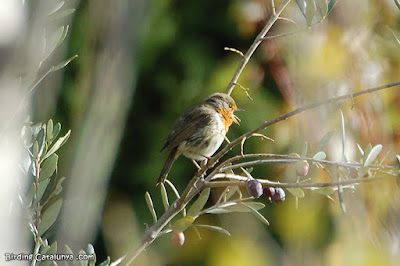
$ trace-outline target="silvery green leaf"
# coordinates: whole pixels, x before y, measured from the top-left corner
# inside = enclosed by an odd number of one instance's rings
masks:
[[[78,57],[78,55],[75,55],[62,62],[56,65],[51,68],[51,72],[53,72],[61,69],[68,65],[71,61]]]
[[[51,178],[49,178],[39,182],[39,185],[37,189],[35,202],[39,202],[42,198],[42,197],[44,194],[51,180]]]
[[[53,128],[53,121],[54,120],[50,119],[47,124],[47,135],[46,137],[48,141],[52,140]]]
[[[323,150],[324,148],[330,140],[335,133],[335,131],[333,130],[331,131],[329,131],[321,140],[318,146],[317,150],[318,152]]]
[[[52,140],[56,139],[56,138],[61,130],[61,124],[59,123],[57,123],[54,127],[52,136]]]
[[[57,252],[57,242],[54,242],[47,251],[46,253],[41,253],[44,254],[56,254]],[[49,266],[53,264],[52,260],[44,260],[40,261],[40,266]]]
[[[338,194],[341,208],[344,214],[346,214],[346,207],[344,198],[343,187],[339,185],[338,188]],[[341,180],[340,176],[338,179],[339,183]]]
[[[54,153],[61,147],[65,144],[69,137],[71,133],[71,130],[69,130],[66,134],[65,136],[59,138],[50,149],[47,153],[44,158],[45,159],[52,155]]]
[[[205,188],[200,194],[198,198],[192,205],[189,209],[187,213],[187,216],[191,216],[196,217],[198,214],[203,208],[207,202],[210,194],[210,188]]]
[[[231,234],[225,229],[218,226],[208,225],[197,224],[193,224],[193,226],[203,228],[209,229],[226,235],[229,236],[231,236]]]
[[[156,212],[154,208],[153,202],[149,193],[150,192],[146,192],[145,195],[146,202],[150,212],[153,218],[154,223],[157,222],[157,216]]]
[[[165,181],[165,183],[166,183],[170,186],[174,193],[178,200],[180,197],[180,195],[178,191],[171,181],[170,182],[167,178]]]
[[[43,180],[48,178],[56,171],[57,167],[58,159],[58,155],[54,153],[45,160],[42,165],[40,175],[40,180]]]
[[[257,218],[262,222],[267,225],[269,225],[269,221],[260,213],[255,209],[249,205],[247,204],[249,203],[241,203],[245,206],[250,209],[250,210],[256,217]]]
[[[222,213],[239,212],[248,212],[252,211],[247,207],[249,206],[256,210],[259,210],[265,207],[265,204],[258,202],[246,202],[246,206],[245,207],[244,203],[231,203],[224,204],[217,208],[209,211],[206,213],[218,214]]]
[[[94,248],[91,244],[88,244],[87,251],[86,251],[88,255],[93,255],[94,257],[94,259],[90,260],[89,259],[87,265],[90,266],[95,266],[96,258],[96,256]]]
[[[59,41],[60,41],[64,34],[64,26],[60,26],[47,40],[46,38],[46,44],[44,54],[42,61],[42,62],[46,60],[53,52],[57,47],[59,45]]]
[[[332,10],[336,4],[338,0],[330,0],[328,5],[328,9],[327,14],[329,14]]]
[[[38,141],[35,141],[33,145],[33,152],[32,152],[35,159],[39,158],[38,157],[39,151],[39,145]]]
[[[318,160],[322,160],[326,159],[326,155],[325,152],[321,151],[319,152],[317,152],[313,157],[313,159]]]
[[[306,17],[306,12],[307,2],[304,0],[296,0],[296,3],[302,13],[303,13],[304,17]]]
[[[366,160],[368,156],[372,149],[372,146],[370,142],[364,149],[364,154],[363,156],[361,164],[362,163],[363,163],[363,165]]]
[[[319,6],[322,17],[325,18],[327,14],[328,8],[328,0],[317,0],[318,6]]]
[[[63,200],[62,198],[59,198],[46,209],[44,211],[41,217],[41,220],[38,226],[39,235],[42,236],[54,223],[57,219],[59,215],[62,206]]]
[[[223,208],[216,208],[212,209],[206,212],[209,214],[224,214],[233,212],[233,211]]]
[[[52,194],[52,196],[55,196],[59,194],[63,189],[62,185],[63,181],[67,178],[63,177],[62,178],[61,177],[57,183],[56,187]]]
[[[357,142],[357,147],[362,156],[364,155],[364,151],[358,143]]]
[[[168,196],[164,183],[161,183],[160,189],[161,189],[162,202],[163,202],[164,207],[165,211],[167,211],[169,207],[169,203]]]
[[[312,22],[315,16],[316,10],[316,6],[314,0],[307,0],[306,11],[306,16],[305,16],[307,24],[309,27],[312,26]]]
[[[59,2],[54,4],[56,5],[52,8],[50,10],[48,14],[49,15],[51,15],[59,10],[64,6],[65,2],[63,1]]]
[[[50,20],[55,20],[63,18],[75,12],[77,10],[73,9],[64,9],[62,10],[61,10],[55,13],[50,16],[49,17]]]
[[[382,150],[382,148],[383,148],[381,144],[377,144],[379,145],[374,146],[369,153],[366,158],[364,162],[364,166],[366,167],[368,166],[375,160]]]

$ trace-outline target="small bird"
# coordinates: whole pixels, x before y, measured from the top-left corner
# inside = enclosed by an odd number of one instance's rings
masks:
[[[202,161],[211,157],[216,152],[223,142],[231,124],[234,123],[239,124],[240,119],[233,113],[239,110],[233,98],[225,93],[215,93],[210,96],[201,103],[188,110],[175,121],[170,134],[160,152],[166,149],[170,152],[165,164],[158,179],[157,185],[164,182],[174,162],[181,154],[190,159],[199,168],[195,160]]]

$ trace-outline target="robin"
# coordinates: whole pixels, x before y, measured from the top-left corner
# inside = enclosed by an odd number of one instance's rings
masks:
[[[175,121],[170,134],[160,152],[166,149],[170,152],[162,171],[158,180],[157,185],[164,182],[175,160],[182,154],[186,157],[192,160],[198,169],[200,168],[195,161],[203,161],[209,158],[216,152],[223,142],[230,126],[233,122],[239,125],[240,120],[233,112],[239,110],[233,98],[225,93],[215,93],[210,96],[201,103],[188,110]]]

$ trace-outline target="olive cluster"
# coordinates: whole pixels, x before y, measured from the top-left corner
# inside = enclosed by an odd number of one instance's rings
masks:
[[[264,187],[264,189],[262,185],[257,179],[253,179],[246,182],[248,183],[246,184],[248,192],[250,195],[257,198],[263,195],[268,198],[272,202],[278,203],[279,202],[283,202],[285,199],[285,193],[283,189],[278,187]]]

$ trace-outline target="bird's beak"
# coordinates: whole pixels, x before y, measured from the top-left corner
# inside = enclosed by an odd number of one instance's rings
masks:
[[[239,117],[234,114],[233,115],[233,122],[238,125],[240,125],[239,121],[240,122],[241,121]]]
[[[240,125],[240,121],[241,121],[239,117],[234,114],[233,115],[233,121],[235,124]],[[246,111],[243,109],[236,109],[235,112],[238,111]]]

